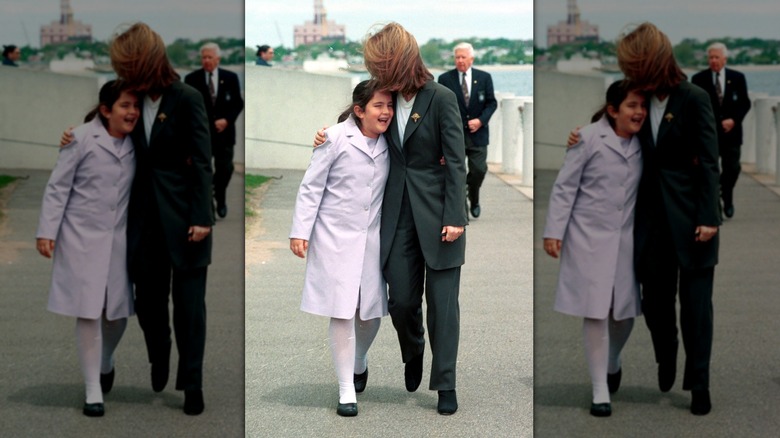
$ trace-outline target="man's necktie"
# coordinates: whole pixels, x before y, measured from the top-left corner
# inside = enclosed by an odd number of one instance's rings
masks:
[[[468,107],[470,98],[468,90],[468,86],[466,80],[466,73],[463,73],[462,81],[461,85],[464,98],[466,106]]]
[[[719,105],[722,105],[723,97],[723,92],[719,78],[719,72],[716,72],[715,81],[715,86],[716,94],[718,99]]]
[[[214,105],[216,100],[216,95],[212,77],[214,73],[210,72],[208,74],[208,82],[209,90],[211,98],[212,105]]]

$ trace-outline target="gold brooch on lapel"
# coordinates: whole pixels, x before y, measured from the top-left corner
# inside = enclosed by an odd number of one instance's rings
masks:
[[[168,116],[164,113],[160,113],[157,118],[161,123],[164,122],[167,117]]]
[[[668,113],[663,117],[668,121],[666,122],[671,122],[674,117],[672,114],[673,113]]]
[[[411,117],[416,124],[417,122],[421,117],[418,113],[414,113]]]

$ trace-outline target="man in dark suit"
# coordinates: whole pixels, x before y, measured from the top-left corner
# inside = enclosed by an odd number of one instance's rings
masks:
[[[491,75],[484,71],[473,68],[474,54],[472,45],[464,42],[455,46],[454,53],[456,68],[445,73],[439,77],[438,82],[453,91],[456,95],[464,131],[465,147],[468,162],[467,187],[471,215],[476,218],[481,214],[479,191],[487,171],[487,148],[489,141],[489,132],[488,123],[497,106]]]
[[[236,133],[235,122],[244,107],[238,77],[235,73],[218,67],[220,60],[220,47],[214,43],[206,43],[201,48],[201,60],[202,68],[189,73],[185,78],[185,83],[200,91],[203,96],[208,116],[211,139],[212,154],[214,159],[214,198],[217,205],[216,210],[219,217],[223,218],[227,215],[226,190],[234,170],[233,161]]]
[[[742,73],[725,67],[727,59],[727,49],[724,44],[716,42],[707,48],[709,68],[699,72],[692,77],[692,83],[699,86],[709,93],[716,121],[721,168],[720,184],[723,203],[723,213],[728,219],[734,216],[733,190],[741,170],[740,161],[740,154],[743,137],[742,122],[745,116],[751,107],[751,102],[749,97],[745,78]]]
[[[129,87],[145,94],[142,104],[142,116],[132,134],[136,155],[136,169],[128,215],[128,267],[131,279],[135,283],[136,310],[145,338],[151,369],[152,389],[158,393],[164,389],[168,381],[171,345],[168,300],[171,295],[173,303],[173,325],[179,357],[176,388],[185,392],[184,413],[196,416],[203,411],[202,374],[206,329],[206,314],[205,301],[207,268],[211,260],[211,227],[213,223],[211,153],[207,115],[202,96],[198,91],[183,83],[168,60],[162,38],[143,23],[137,23],[113,39],[110,49],[112,65],[118,76]]]

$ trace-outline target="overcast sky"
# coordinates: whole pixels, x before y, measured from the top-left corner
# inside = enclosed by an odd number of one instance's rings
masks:
[[[167,44],[178,38],[186,38],[197,40],[219,36],[241,38],[244,30],[243,0],[130,0],[126,1],[108,0],[70,0],[75,19],[91,25],[94,39],[107,40],[118,26],[124,23],[142,21],[148,24],[161,35]],[[60,19],[60,0],[0,0],[0,43],[39,47],[39,36],[41,26]]]
[[[645,0],[577,0],[581,18],[599,26],[600,37],[604,40],[615,40],[621,30],[626,24],[650,21],[659,27],[676,44],[685,38],[694,38],[701,41],[713,38],[733,37],[748,38],[780,39],[780,6],[777,0],[678,0],[666,2],[653,2]],[[546,1],[536,0],[535,5],[535,36],[536,44],[546,48],[546,32],[548,26],[567,18],[567,4],[566,0]]]
[[[448,41],[472,36],[490,38],[533,39],[533,0],[397,0],[390,2],[383,2],[360,0],[323,0],[329,19],[346,26],[347,40],[360,41],[373,24],[396,21],[416,36],[418,43],[423,44],[432,38],[441,38]],[[249,47],[264,44],[293,47],[293,27],[314,19],[314,0],[246,0],[246,40]]]

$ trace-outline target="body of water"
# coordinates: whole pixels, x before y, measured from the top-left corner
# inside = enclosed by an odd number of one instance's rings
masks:
[[[743,72],[746,78],[747,86],[749,92],[760,92],[767,93],[771,96],[776,96],[780,97],[780,70],[765,70],[745,71],[739,70],[738,65],[735,69]]]

